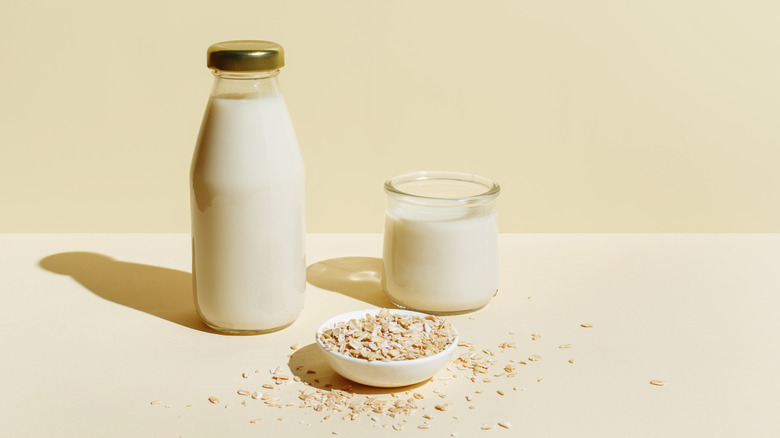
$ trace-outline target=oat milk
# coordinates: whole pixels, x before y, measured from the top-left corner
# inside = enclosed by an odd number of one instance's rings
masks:
[[[198,312],[207,324],[222,331],[245,333],[260,333],[285,327],[296,319],[303,307],[305,283],[304,230],[304,171],[297,141],[284,99],[278,91],[275,73],[255,78],[259,85],[252,86],[252,78],[221,77],[219,73],[204,116],[191,170],[192,237],[194,292]]]
[[[426,195],[406,202],[390,192],[385,221],[382,284],[389,299],[399,306],[416,310],[437,313],[456,313],[478,309],[487,304],[498,290],[498,260],[496,211],[492,199],[462,205],[439,198],[433,193],[422,192],[423,187],[415,187],[414,193]],[[487,188],[482,187],[479,192],[486,192]],[[454,198],[450,192],[446,196]]]

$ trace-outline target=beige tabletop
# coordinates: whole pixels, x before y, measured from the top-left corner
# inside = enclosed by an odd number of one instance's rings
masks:
[[[216,334],[199,322],[191,299],[190,236],[181,234],[5,235],[0,235],[0,292],[3,301],[0,429],[2,436],[135,437],[381,436],[664,437],[766,437],[780,432],[780,380],[777,369],[780,359],[780,235],[500,235],[501,291],[487,307],[474,313],[448,317],[475,353],[494,361],[488,372],[476,375],[453,364],[423,384],[398,390],[379,390],[353,384],[332,373],[312,344],[315,328],[328,317],[348,311],[389,305],[378,284],[382,236],[375,234],[335,234],[307,236],[308,285],[305,309],[295,324],[279,332],[251,337]],[[349,397],[352,404],[413,401],[416,409],[395,415],[318,410],[302,405],[301,390]],[[469,354],[469,347],[460,346],[455,355]],[[272,378],[276,367],[288,380]]]

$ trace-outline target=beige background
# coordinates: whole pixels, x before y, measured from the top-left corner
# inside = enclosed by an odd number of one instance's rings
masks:
[[[483,174],[501,182],[501,231],[510,232],[780,232],[779,110],[780,94],[780,7],[772,1],[457,1],[132,1],[4,1],[0,5],[0,199],[0,232],[185,232],[189,230],[188,166],[211,81],[204,59],[207,46],[221,40],[251,38],[274,40],[286,47],[288,64],[280,76],[307,166],[307,229],[314,232],[380,232],[382,225],[383,181],[396,174],[419,169],[463,170]]]

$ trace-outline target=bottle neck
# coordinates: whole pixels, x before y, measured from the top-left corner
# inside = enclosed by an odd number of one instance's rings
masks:
[[[281,94],[278,83],[278,78],[279,70],[267,72],[233,72],[213,70],[214,78],[214,82],[211,95],[214,97],[231,98],[252,98],[269,97]]]

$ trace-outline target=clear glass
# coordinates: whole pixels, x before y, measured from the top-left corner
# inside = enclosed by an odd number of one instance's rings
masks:
[[[303,216],[304,170],[298,144],[285,102],[278,88],[277,72],[215,72],[214,85],[203,120],[191,167],[191,197],[194,297],[199,314],[205,323],[218,330],[231,333],[251,334],[275,331],[292,324],[303,308],[305,284],[304,227]]]
[[[280,70],[260,72],[231,72],[227,71],[213,70],[214,80],[211,96],[226,97],[256,98],[257,97],[281,95],[279,86],[278,77]]]
[[[498,291],[497,209],[496,199],[500,191],[499,185],[489,179],[475,175],[455,172],[426,171],[402,175],[389,180],[384,184],[387,197],[383,254],[382,286],[389,299],[399,307],[437,314],[465,313],[484,307]]]

